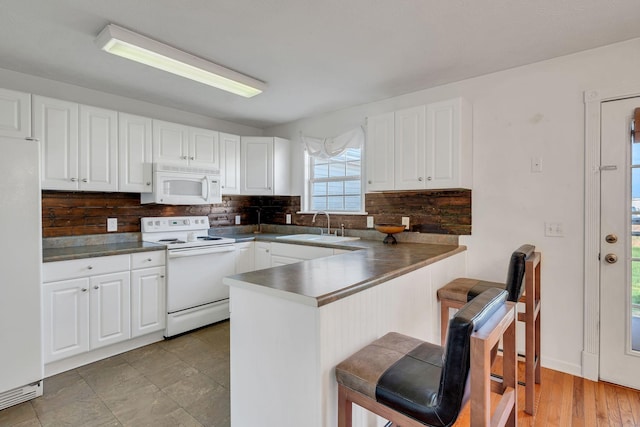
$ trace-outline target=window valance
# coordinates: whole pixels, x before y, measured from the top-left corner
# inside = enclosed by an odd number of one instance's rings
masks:
[[[359,148],[364,145],[365,135],[363,128],[360,126],[335,137],[318,137],[306,136],[301,133],[301,139],[304,144],[309,155],[316,158],[328,159],[339,156],[349,148]]]

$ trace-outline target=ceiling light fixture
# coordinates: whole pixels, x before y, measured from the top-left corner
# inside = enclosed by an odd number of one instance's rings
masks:
[[[109,24],[101,31],[96,40],[96,44],[104,51],[171,73],[245,97],[249,98],[259,94],[266,88],[266,84],[263,82],[185,52],[113,24]]]

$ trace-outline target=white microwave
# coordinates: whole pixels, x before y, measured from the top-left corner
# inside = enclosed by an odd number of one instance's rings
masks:
[[[214,204],[222,202],[221,191],[221,179],[219,170],[168,164],[153,164],[153,193],[141,193],[141,203],[150,203],[176,205],[191,205]]]

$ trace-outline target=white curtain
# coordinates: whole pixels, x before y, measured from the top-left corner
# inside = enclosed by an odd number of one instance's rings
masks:
[[[338,156],[345,152],[348,148],[359,148],[364,145],[365,135],[362,126],[358,127],[335,137],[327,137],[323,138],[319,137],[306,136],[301,134],[301,139],[304,144],[309,155],[316,158],[327,159]]]

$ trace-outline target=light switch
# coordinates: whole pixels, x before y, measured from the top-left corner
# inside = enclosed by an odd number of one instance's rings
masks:
[[[292,221],[291,214],[286,214],[286,224],[291,224]]]
[[[116,232],[117,230],[118,225],[117,224],[117,218],[107,218],[107,232]]]
[[[241,217],[240,215],[236,215],[235,218],[235,225],[240,225],[241,223]]]
[[[545,222],[545,236],[550,237],[563,237],[564,235],[563,227],[563,223],[559,222]]]
[[[542,158],[540,157],[532,157],[531,160],[531,172],[534,173],[541,173],[542,171]]]

